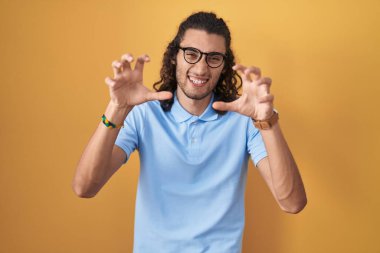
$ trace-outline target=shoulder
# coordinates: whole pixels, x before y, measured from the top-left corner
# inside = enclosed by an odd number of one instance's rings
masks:
[[[142,120],[151,122],[152,124],[152,121],[158,121],[163,122],[168,117],[167,113],[163,110],[161,106],[160,101],[156,100],[153,101],[149,101],[142,104],[138,105],[136,109],[137,113]]]
[[[163,111],[161,107],[160,102],[157,100],[152,100],[154,101],[149,101],[141,105],[144,106],[146,111]]]
[[[228,111],[228,112],[222,115],[219,115],[219,117],[221,121],[232,125],[233,123],[236,127],[236,124],[247,127],[248,124],[251,123],[251,119],[250,118],[246,116],[236,112]]]
[[[159,101],[150,101],[134,106],[130,113],[132,115],[138,116],[139,115],[145,117],[146,114],[149,113],[156,112],[161,110],[162,111]]]
[[[230,111],[225,114],[220,116],[222,122],[232,127],[237,131],[245,132],[248,136],[254,136],[258,134],[259,134],[259,130],[255,127],[251,118],[249,117],[236,112],[232,112]]]
[[[255,129],[252,122],[250,118],[241,114],[234,112],[229,111],[223,115],[219,115],[217,120],[213,122],[213,128],[217,129],[218,132],[222,132],[227,136],[229,135],[234,136],[238,135],[238,136],[246,138],[248,136],[252,135],[255,130]]]

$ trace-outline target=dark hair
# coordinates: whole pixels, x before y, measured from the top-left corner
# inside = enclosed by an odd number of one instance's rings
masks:
[[[179,48],[180,42],[183,40],[185,32],[189,29],[196,29],[206,31],[207,33],[220,35],[225,38],[226,56],[224,67],[214,91],[216,101],[231,102],[238,98],[238,90],[241,86],[241,78],[236,71],[231,68],[235,63],[235,59],[231,47],[231,37],[230,32],[226,24],[222,18],[218,18],[215,13],[199,12],[191,15],[185,20],[180,25],[176,36],[168,45],[165,51],[160,72],[160,80],[154,83],[153,87],[157,91],[169,91],[174,93],[177,87],[176,72],[176,65],[174,64]],[[168,100],[160,101],[162,107],[164,111],[168,111],[172,108],[173,98]],[[218,113],[222,114],[226,113],[218,111]]]

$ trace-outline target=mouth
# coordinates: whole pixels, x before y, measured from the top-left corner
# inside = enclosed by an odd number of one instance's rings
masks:
[[[204,78],[195,77],[191,76],[188,76],[189,81],[195,86],[198,87],[202,87],[206,85],[209,80],[210,79]]]

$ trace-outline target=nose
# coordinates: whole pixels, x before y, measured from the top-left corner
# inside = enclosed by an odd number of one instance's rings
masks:
[[[202,55],[200,60],[196,63],[193,66],[193,71],[195,71],[197,75],[202,75],[206,73],[207,73],[208,69],[208,65],[206,61],[206,57],[207,57],[206,55]]]

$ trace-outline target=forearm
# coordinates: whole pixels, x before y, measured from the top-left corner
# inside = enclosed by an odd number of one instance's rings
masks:
[[[74,191],[80,196],[92,196],[101,188],[109,172],[109,168],[114,144],[120,129],[114,128],[108,128],[101,122],[100,122],[95,132],[91,138],[85,149],[77,166],[76,172],[74,177],[73,184]],[[105,112],[107,119],[116,124],[121,124],[131,109],[123,109],[115,107],[110,102]]]
[[[261,130],[261,134],[263,138],[267,151],[272,179],[272,183],[274,192],[278,201],[283,208],[292,212],[298,212],[305,206],[307,201],[304,187],[298,168],[284,137],[278,123],[275,123],[271,129],[265,130]]]

